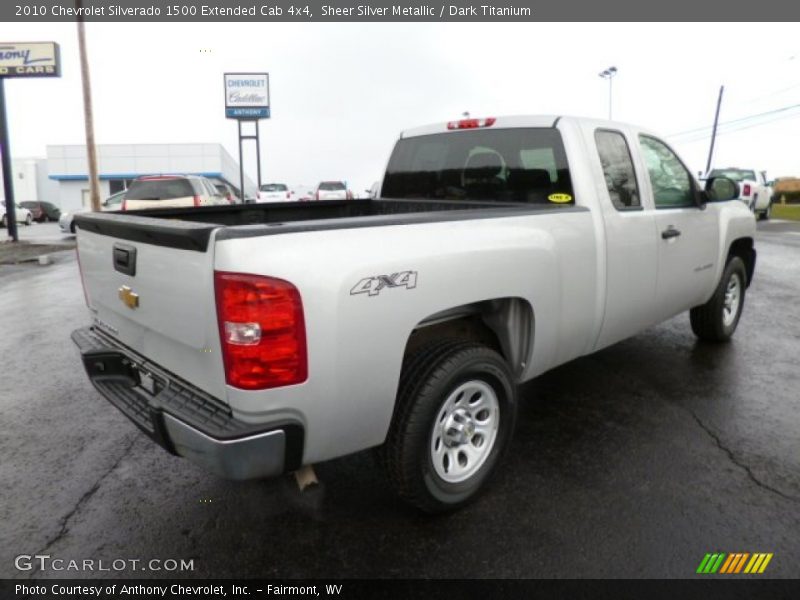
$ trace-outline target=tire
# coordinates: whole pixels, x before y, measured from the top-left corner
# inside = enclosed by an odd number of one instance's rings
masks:
[[[25,225],[27,226],[31,226],[33,220],[31,215],[29,213],[26,217],[25,221]]]
[[[764,211],[763,210],[760,216],[760,220],[769,220],[771,216],[771,202]]]
[[[439,513],[455,510],[473,500],[486,485],[508,447],[513,433],[517,410],[516,390],[510,370],[504,359],[495,351],[481,344],[456,340],[440,340],[424,346],[406,359],[401,376],[396,409],[386,441],[379,451],[379,456],[392,487],[403,500],[427,513]]]
[[[712,297],[706,304],[690,309],[690,319],[692,330],[701,340],[715,342],[728,342],[735,331],[739,321],[744,304],[747,278],[744,262],[737,256],[731,256],[727,263],[720,281]]]

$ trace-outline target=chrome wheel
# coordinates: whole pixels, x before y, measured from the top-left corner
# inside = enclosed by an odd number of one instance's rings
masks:
[[[722,319],[724,327],[730,327],[736,319],[738,312],[741,300],[742,283],[738,274],[733,272],[726,287],[723,303]]]
[[[491,453],[496,440],[499,422],[499,402],[496,392],[488,383],[478,380],[472,380],[459,385],[447,398],[440,408],[432,431],[430,443],[430,457],[437,475],[446,482],[457,483],[467,480],[479,470]]]

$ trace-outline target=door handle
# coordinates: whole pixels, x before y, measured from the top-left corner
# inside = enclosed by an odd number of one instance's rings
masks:
[[[662,239],[666,240],[668,239],[677,237],[681,235],[680,231],[672,226],[669,226],[666,230],[662,231],[661,235]]]

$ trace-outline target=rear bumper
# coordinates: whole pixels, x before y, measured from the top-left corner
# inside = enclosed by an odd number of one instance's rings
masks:
[[[98,391],[154,441],[171,453],[184,457],[223,477],[236,480],[270,477],[299,468],[301,464],[304,432],[300,424],[293,422],[281,422],[253,425],[235,419],[225,404],[167,372],[93,328],[85,327],[74,331],[71,337],[80,350],[82,361],[91,382]]]

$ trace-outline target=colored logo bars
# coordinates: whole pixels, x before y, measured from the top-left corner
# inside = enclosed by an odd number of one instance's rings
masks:
[[[697,574],[737,574],[741,573],[748,574],[763,574],[767,566],[773,557],[773,553],[732,553],[728,554],[724,553],[707,553],[696,570]]]

